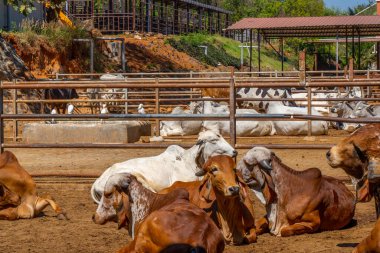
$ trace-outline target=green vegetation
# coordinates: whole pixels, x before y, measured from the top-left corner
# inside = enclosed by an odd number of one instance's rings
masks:
[[[218,66],[219,63],[225,66],[233,66],[239,69],[240,65],[240,59],[241,49],[238,47],[242,44],[237,41],[217,35],[198,34],[193,34],[178,36],[174,36],[167,40],[177,50],[185,52],[202,62],[214,66]],[[261,64],[263,70],[281,70],[281,58],[275,53],[273,49],[268,49],[263,46],[261,53]],[[294,63],[296,63],[296,59],[288,60],[290,59],[285,59],[284,68],[286,70],[291,70]],[[257,70],[258,62],[257,63],[258,54],[257,49],[253,49],[253,67]],[[249,54],[248,49],[244,49],[244,61],[245,65],[249,65]],[[204,55],[204,49],[198,46],[208,46],[208,55]]]
[[[28,19],[24,19],[21,24],[20,30],[13,31],[21,40],[21,42],[25,42],[31,45],[37,42],[39,38],[43,39],[49,42],[49,44],[55,48],[59,51],[64,50],[72,44],[72,39],[82,38],[86,38],[90,36],[87,31],[79,26],[73,29],[61,24],[57,22],[36,22],[32,20]]]

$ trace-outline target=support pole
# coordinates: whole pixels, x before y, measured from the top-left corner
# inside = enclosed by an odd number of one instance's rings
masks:
[[[355,48],[354,33],[354,27],[352,30],[352,49],[351,58],[355,59]]]
[[[258,67],[259,75],[260,77],[261,67],[261,37],[260,30],[257,30],[257,35],[258,51]]]
[[[339,74],[338,72],[339,70],[339,37],[337,33],[336,40],[336,60],[335,58],[336,62],[336,76],[340,75]]]
[[[0,153],[2,154],[4,151],[3,145],[4,143],[4,120],[1,116],[0,118]],[[4,115],[3,114],[3,88],[0,87],[0,116]],[[2,85],[2,81],[0,81],[1,87]]]
[[[306,84],[306,51],[304,50],[299,52],[299,80],[300,86],[305,86]]]
[[[156,114],[160,114],[160,103],[159,101],[160,97],[159,88],[155,88],[155,108]],[[160,120],[158,119],[156,119],[156,136],[160,136]],[[158,83],[158,79],[156,77],[156,83]]]
[[[250,72],[252,72],[252,61],[253,47],[252,42],[253,44],[253,29],[251,29],[250,32],[250,65],[249,63],[250,68]]]
[[[13,121],[13,141],[16,142],[17,142],[18,130],[18,122],[15,118]],[[17,105],[17,101],[16,103],[17,97],[17,89],[14,89],[13,92],[13,112],[16,116],[18,114]]]
[[[349,60],[349,81],[352,82],[354,78],[354,60],[355,59],[351,58]]]
[[[348,31],[346,26],[346,40],[345,44],[346,42],[345,50],[346,66],[349,64],[348,49]]]
[[[284,41],[282,37],[281,39],[281,71],[283,72],[284,70]],[[282,74],[283,77],[283,73]]]
[[[232,147],[235,147],[236,145],[236,102],[235,83],[234,69],[232,66],[231,70],[230,81],[230,143]]]
[[[90,43],[90,73],[94,73],[94,42],[91,38]]]
[[[361,70],[361,40],[360,31],[358,28],[358,64],[357,69],[360,70]]]
[[[121,54],[122,68],[123,72],[126,72],[126,56],[125,43],[124,39],[122,39],[121,44]]]
[[[312,104],[311,106],[312,96],[311,87],[307,87],[307,92],[308,96],[307,100],[308,104],[307,108],[308,112],[309,117],[310,116],[312,112]],[[308,120],[308,136],[312,136],[312,121],[310,120]]]

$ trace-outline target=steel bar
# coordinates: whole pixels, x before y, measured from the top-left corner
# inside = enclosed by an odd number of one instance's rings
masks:
[[[230,141],[232,146],[235,146],[236,142],[236,117],[235,119],[236,113],[236,94],[234,78],[234,70],[232,67],[231,73],[230,88],[229,92],[230,100],[230,111],[229,115],[230,123]]]

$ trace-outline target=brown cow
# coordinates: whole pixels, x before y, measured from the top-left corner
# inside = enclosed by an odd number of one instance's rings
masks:
[[[209,158],[203,167],[203,170],[197,173],[198,176],[205,176],[202,181],[188,182],[176,182],[170,187],[158,193],[167,193],[179,188],[184,188],[189,191],[190,197],[190,202],[203,209],[214,221],[221,230],[227,243],[238,245],[244,243],[251,243],[256,242],[256,235],[254,223],[253,204],[247,195],[248,189],[245,183],[241,182],[235,172],[235,161],[229,156],[222,155]]]
[[[363,240],[354,250],[353,253],[375,253],[380,252],[380,219],[378,219],[373,230],[372,230],[370,235]]]
[[[344,184],[334,178],[321,175],[321,171],[317,168],[313,168],[303,171],[296,171],[283,164],[279,158],[269,150],[265,148],[256,147],[249,151],[238,164],[238,170],[242,172],[244,180],[254,191],[258,197],[266,206],[267,214],[264,221],[264,225],[268,224],[272,234],[279,236],[289,236],[306,233],[313,233],[319,231],[340,229],[349,224],[354,214],[355,206],[355,197],[347,188]]]
[[[373,181],[368,183],[367,179],[368,167],[370,163],[375,167],[380,165],[380,124],[369,124],[362,127],[340,142],[329,150],[326,155],[329,165],[334,168],[342,168],[347,174],[353,178],[353,182],[356,186],[358,193],[358,201],[370,201],[372,196],[375,195],[376,211],[378,218],[380,214],[380,190],[379,183]]]
[[[11,220],[33,218],[37,216],[49,205],[51,206],[58,216],[58,218],[66,217],[64,211],[50,198],[42,198],[37,196],[35,183],[31,176],[22,168],[14,154],[8,151],[6,151],[0,155],[0,182],[1,186],[0,197],[0,219]]]
[[[167,194],[160,194],[154,193],[142,186],[133,175],[126,173],[112,175],[106,184],[104,193],[95,215],[93,219],[96,224],[103,224],[110,220],[115,220],[116,216],[120,227],[125,226],[129,228],[129,233],[133,239],[131,243],[119,251],[123,253],[128,252],[149,252],[153,253],[157,252],[205,252],[216,253],[223,252],[225,246],[223,236],[218,228],[203,210],[194,205],[189,202],[189,195],[187,191],[183,189],[178,189]]]

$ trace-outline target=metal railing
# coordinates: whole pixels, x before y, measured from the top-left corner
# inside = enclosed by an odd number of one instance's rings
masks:
[[[159,126],[161,120],[171,121],[176,120],[218,120],[229,121],[230,129],[229,139],[231,144],[237,148],[251,148],[253,145],[237,144],[236,125],[236,120],[245,120],[268,121],[272,120],[293,121],[308,121],[309,135],[311,135],[312,126],[311,122],[315,120],[356,123],[380,123],[380,118],[369,118],[351,119],[311,115],[311,109],[314,101],[379,101],[379,98],[332,98],[326,99],[312,98],[313,89],[322,87],[326,88],[339,87],[361,87],[380,86],[380,78],[365,79],[367,78],[344,78],[336,79],[310,78],[305,81],[295,79],[262,77],[238,77],[231,71],[229,77],[214,78],[128,78],[124,80],[112,81],[97,81],[91,80],[71,81],[55,80],[22,82],[18,81],[10,82],[2,82],[0,86],[0,137],[1,151],[5,148],[143,148],[162,148],[170,145],[165,143],[154,143],[142,144],[138,143],[118,144],[38,144],[4,143],[4,121],[11,121],[16,122],[20,120],[27,121],[53,119],[58,120],[71,120],[76,119],[87,120],[91,119],[148,120],[154,121],[157,127],[156,135],[159,135]],[[85,114],[63,115],[31,114],[17,114],[17,103],[38,103],[42,101],[24,100],[9,101],[3,99],[3,93],[5,89],[13,90],[22,89],[49,89],[52,88],[136,88],[153,90],[155,99],[130,99],[132,98],[107,100],[97,99],[90,102],[141,102],[148,101],[154,104],[154,114]],[[179,100],[174,98],[161,98],[162,88],[210,88],[217,89],[224,88],[229,89],[229,98],[182,98],[180,102],[195,101],[225,101],[229,103],[230,113],[218,115],[198,114],[193,115],[181,114],[161,114],[161,102]],[[245,101],[307,101],[308,113],[304,115],[294,114],[236,114],[236,103]],[[304,88],[308,94],[308,98],[303,99],[283,98],[267,98],[263,99],[251,98],[236,98],[236,89],[246,87],[269,88]],[[319,144],[295,144],[291,145],[285,144],[256,144],[253,146],[265,146],[269,148],[280,148],[325,149],[331,145]],[[13,102],[14,114],[3,114],[5,102]],[[43,103],[84,102],[77,100],[44,100]],[[190,146],[182,143],[176,143],[185,147]]]

